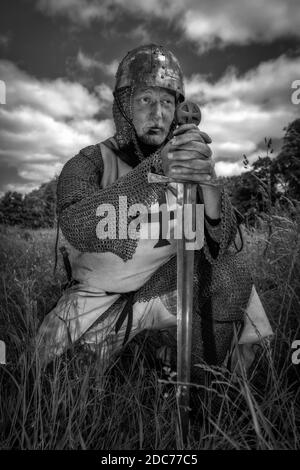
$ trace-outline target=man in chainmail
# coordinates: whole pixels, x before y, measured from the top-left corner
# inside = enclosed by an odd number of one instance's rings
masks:
[[[153,44],[139,47],[128,53],[118,67],[114,94],[113,113],[116,130],[115,135],[103,142],[84,148],[66,163],[59,177],[57,191],[57,210],[59,225],[68,243],[73,282],[65,291],[55,307],[45,318],[38,333],[38,343],[41,356],[46,363],[79,340],[98,353],[103,360],[103,369],[107,366],[115,353],[138,333],[145,329],[167,329],[176,326],[176,241],[173,236],[176,224],[176,217],[169,221],[169,237],[162,238],[159,214],[160,205],[166,204],[170,214],[176,206],[176,184],[149,184],[147,177],[150,172],[172,177],[179,181],[191,181],[198,184],[198,201],[204,205],[204,248],[195,252],[192,365],[205,361],[209,364],[222,365],[233,341],[235,325],[240,333],[239,344],[253,343],[270,334],[271,329],[243,258],[233,247],[237,229],[237,216],[225,191],[216,184],[209,136],[192,123],[176,127],[174,116],[176,106],[185,99],[182,71],[178,62],[172,53],[161,46]],[[148,209],[152,216],[137,223],[136,216],[131,210],[134,204],[141,204]],[[113,234],[103,236],[103,221],[112,208]],[[142,237],[150,223],[156,231],[156,236]],[[137,236],[127,236],[132,229]]]

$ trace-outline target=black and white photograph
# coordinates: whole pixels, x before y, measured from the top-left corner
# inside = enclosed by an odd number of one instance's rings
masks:
[[[0,451],[59,451],[92,451],[97,465],[200,465],[203,451],[300,450],[300,5],[298,0],[2,0],[0,7]]]

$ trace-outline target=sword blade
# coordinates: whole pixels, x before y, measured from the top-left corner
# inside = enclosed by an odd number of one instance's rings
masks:
[[[196,212],[196,199],[197,185],[193,183],[177,183],[177,221],[180,225],[181,237],[179,236],[177,242],[177,382],[178,380],[177,395],[180,421],[179,423],[182,439],[186,440],[189,429],[189,387],[191,367],[192,326],[193,306],[193,286],[194,264],[194,249],[187,249],[186,228],[187,224],[193,223],[193,231],[196,226],[195,220]],[[188,214],[192,215],[193,221],[186,219],[187,213],[185,209],[189,203],[193,210]]]

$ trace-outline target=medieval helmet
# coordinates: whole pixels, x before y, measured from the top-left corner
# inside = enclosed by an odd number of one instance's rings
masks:
[[[184,99],[184,92],[183,75],[178,61],[173,54],[162,46],[151,44],[141,46],[129,52],[120,63],[116,76],[115,90],[125,87],[142,85],[163,87],[172,91],[180,95],[182,102]]]
[[[127,53],[119,65],[116,76],[113,111],[116,128],[116,138],[120,147],[128,145],[134,138],[134,129],[131,120],[132,120],[131,101],[133,90],[138,86],[158,86],[174,92],[177,103],[183,101],[185,96],[183,78],[183,74],[178,61],[172,52],[159,45],[153,44],[140,46]]]

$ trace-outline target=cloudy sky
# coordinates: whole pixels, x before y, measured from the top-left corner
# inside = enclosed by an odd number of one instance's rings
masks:
[[[300,0],[40,0],[0,0],[0,102],[3,102],[3,81],[6,88],[5,104],[0,105],[0,195],[9,189],[26,193],[59,173],[64,163],[86,145],[99,142],[113,134],[114,128],[111,116],[112,92],[117,65],[124,55],[134,47],[151,42],[163,44],[173,51],[180,61],[185,74],[187,98],[197,101],[201,107],[203,116],[201,126],[213,139],[212,147],[218,175],[238,174],[243,170],[242,155],[246,154],[251,161],[264,153],[264,137],[273,138],[275,154],[280,147],[285,126],[300,114],[300,105],[291,104],[292,82],[300,79]]]

